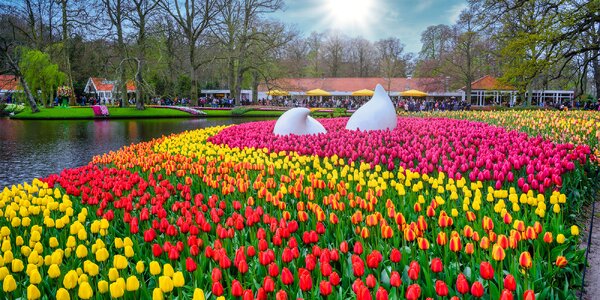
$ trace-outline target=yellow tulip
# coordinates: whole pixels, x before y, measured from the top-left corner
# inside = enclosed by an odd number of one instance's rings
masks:
[[[199,288],[194,289],[193,300],[205,300],[205,295],[203,290]]]
[[[163,300],[164,298],[164,296],[162,290],[160,288],[156,288],[153,290],[153,294],[152,299],[155,300]]]
[[[160,276],[159,279],[159,286],[161,290],[165,293],[171,292],[173,289],[173,283],[172,279],[168,276]]]
[[[84,282],[88,282],[89,280],[88,276],[85,274],[80,274],[78,280],[78,284],[82,284]]]
[[[61,274],[60,270],[57,264],[51,264],[48,270],[48,276],[53,279],[59,277]]]
[[[175,287],[181,287],[185,285],[185,282],[183,274],[181,271],[177,271],[179,272],[175,272],[173,276],[173,283]]]
[[[99,271],[99,266],[96,264],[92,262],[89,262],[87,265],[87,271],[88,275],[93,277],[97,275],[98,275]]]
[[[107,281],[103,280],[102,280],[98,282],[98,291],[102,294],[107,293],[109,289],[109,285]]]
[[[76,250],[76,254],[78,258],[83,258],[87,256],[88,254],[88,252],[87,247],[86,247],[83,245],[79,245]]]
[[[11,250],[9,250],[5,252],[4,253],[3,259],[5,264],[7,264],[11,263],[14,258],[13,254]]]
[[[0,281],[5,280],[3,279],[7,277],[6,276],[10,274],[10,273],[7,267],[1,267],[0,270]]]
[[[12,272],[15,273],[21,272],[24,268],[23,262],[19,259],[15,259],[12,261],[11,268]]]
[[[12,275],[8,275],[4,278],[3,283],[3,290],[8,293],[14,291],[16,288],[16,282]]]
[[[579,234],[579,229],[577,225],[572,225],[571,228],[571,235],[574,236],[578,236]]]
[[[32,270],[29,276],[29,279],[30,283],[35,284],[39,284],[41,281],[41,275],[37,269],[36,270]]]
[[[121,255],[115,255],[113,258],[113,266],[118,269],[120,270],[125,269],[128,265],[128,263],[127,258]]]
[[[136,276],[130,276],[127,278],[126,285],[126,290],[129,291],[134,291],[138,290],[140,285],[138,280]]]
[[[140,274],[145,271],[145,266],[143,261],[138,261],[136,265],[136,271]]]
[[[87,240],[87,233],[85,229],[80,229],[77,234],[79,240]]]
[[[90,299],[93,295],[93,291],[89,283],[87,282],[83,282],[79,287],[78,293],[78,297],[82,299]]]
[[[123,248],[123,240],[120,238],[118,237],[114,239],[114,244],[117,249]]]
[[[565,241],[565,236],[562,234],[558,234],[556,238],[556,240],[559,244],[563,244]]]
[[[150,273],[153,275],[157,275],[161,273],[161,268],[159,263],[155,261],[152,261],[150,264]]]
[[[125,251],[124,250],[125,257],[130,258],[134,256],[134,251],[132,247],[128,245],[124,247]]]
[[[34,284],[30,284],[27,288],[27,298],[28,300],[39,299],[41,296],[41,294],[38,288]]]
[[[133,241],[130,239],[132,238],[126,237],[123,239],[123,243],[125,247],[128,246],[133,247]]]
[[[67,273],[63,279],[63,286],[67,289],[69,290],[72,289],[77,286],[78,282],[78,275],[76,271],[72,270],[68,272]]]
[[[56,299],[59,300],[70,300],[70,296],[69,292],[65,289],[64,288],[60,288],[57,292],[56,295]]]
[[[109,254],[106,248],[102,248],[98,250],[97,250],[95,255],[98,262],[103,262],[107,260],[109,256]]]
[[[168,263],[166,263],[163,267],[163,275],[168,276],[172,278],[174,273],[174,270],[172,266]]]
[[[122,286],[117,282],[113,282],[115,283],[110,284],[110,293],[112,298],[119,298],[123,296],[124,292],[124,290]]]
[[[116,281],[120,276],[118,270],[115,268],[110,268],[108,273],[109,279],[112,283],[112,281]]]

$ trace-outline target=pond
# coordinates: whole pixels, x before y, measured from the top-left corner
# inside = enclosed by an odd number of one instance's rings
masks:
[[[146,141],[159,137],[194,129],[220,125],[235,124],[260,120],[265,118],[219,118],[197,119],[143,119],[121,120],[66,120],[62,121],[14,120],[0,117],[0,189],[15,184],[26,182],[60,172],[64,169],[82,166],[90,162],[93,156],[116,150],[126,145]]]

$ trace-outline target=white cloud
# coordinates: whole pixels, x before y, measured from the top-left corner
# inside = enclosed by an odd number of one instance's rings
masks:
[[[418,12],[424,11],[432,6],[434,1],[432,0],[420,0],[418,4],[415,7],[415,11]]]

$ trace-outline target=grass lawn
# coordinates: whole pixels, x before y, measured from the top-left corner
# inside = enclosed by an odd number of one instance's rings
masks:
[[[94,119],[95,117],[91,108],[87,107],[85,108],[50,108],[48,109],[42,108],[39,113],[34,114],[28,109],[12,117],[15,119],[44,119],[48,120],[53,119]],[[192,115],[186,112],[173,109],[155,108],[151,108],[149,107],[142,111],[138,111],[134,107],[120,108],[116,108],[109,107],[109,119],[116,118],[164,118],[187,117],[191,117]]]
[[[41,108],[39,113],[32,114],[28,108],[24,111],[12,117],[14,119],[64,120],[65,119],[96,119],[90,107],[76,108],[57,108]],[[139,111],[132,107],[121,108],[115,107],[109,107],[109,119],[144,118],[170,118],[195,117],[187,112],[174,109],[146,107],[144,111]],[[279,117],[286,111],[274,110],[250,110],[239,116],[232,116],[236,117]],[[207,115],[204,117],[232,117],[231,110],[203,110]],[[312,117],[325,117],[330,116],[330,113],[322,112],[313,112]]]

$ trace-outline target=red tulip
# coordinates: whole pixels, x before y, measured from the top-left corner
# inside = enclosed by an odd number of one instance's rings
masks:
[[[355,277],[361,277],[364,273],[364,263],[362,259],[358,256],[357,255],[353,255],[351,261],[352,259],[352,264],[353,272]]]
[[[395,248],[391,250],[390,256],[390,260],[395,263],[397,263],[401,261],[402,259],[402,255],[400,251],[397,249]]]
[[[472,286],[471,289],[471,293],[474,297],[479,298],[480,298],[483,296],[484,292],[484,288],[481,282],[477,281],[475,281]]]
[[[348,247],[349,247],[347,242],[345,241],[343,241],[340,245],[340,251],[343,253],[347,253],[349,249]]]
[[[254,300],[254,296],[252,290],[246,289],[243,293],[242,299],[245,300]]]
[[[332,287],[329,281],[321,281],[319,285],[319,290],[321,295],[326,296],[328,296],[332,291]]]
[[[391,272],[390,281],[390,285],[394,287],[399,287],[402,283],[402,281],[400,275],[397,271],[393,271]]]
[[[222,278],[222,273],[220,269],[215,267],[212,271],[211,276],[212,281],[215,282],[220,281]]]
[[[459,274],[456,283],[456,287],[457,291],[461,294],[465,294],[469,292],[470,289],[469,284],[467,280],[463,274]]]
[[[310,273],[304,273],[300,275],[299,284],[301,290],[304,291],[308,291],[312,289],[312,279]]]
[[[389,297],[388,293],[384,288],[380,286],[377,291],[376,294],[376,300],[385,300],[389,299]]]
[[[523,300],[535,300],[535,294],[533,290],[526,290],[523,295]]]
[[[212,289],[212,293],[217,297],[223,295],[224,289],[223,291],[223,287],[219,281],[217,281],[213,283]]]
[[[443,271],[443,264],[440,258],[433,258],[430,264],[430,267],[433,273],[439,273]]]
[[[155,243],[156,244],[153,244],[152,250],[153,254],[155,257],[159,257],[162,253],[163,251],[161,247],[159,246],[161,245],[159,245]]]
[[[193,272],[197,269],[197,265],[195,261],[190,257],[187,257],[186,260],[186,270],[189,272]]]
[[[358,255],[362,254],[363,250],[362,243],[359,241],[358,241],[354,244],[353,251],[354,253]]]
[[[504,289],[501,294],[500,299],[501,300],[514,300],[512,292],[509,290]]]
[[[444,297],[448,295],[448,288],[445,282],[441,280],[437,280],[435,283],[435,290],[437,295],[441,297]]]
[[[339,284],[341,280],[337,272],[332,272],[330,276],[329,275],[329,280],[332,285],[335,286],[339,285]]]
[[[243,294],[243,287],[242,287],[240,282],[239,281],[234,279],[231,285],[231,294],[236,297],[241,297]]]
[[[366,279],[366,285],[371,289],[375,287],[377,283],[377,281],[374,275],[373,274],[369,274]]]
[[[508,274],[504,279],[503,284],[505,289],[512,291],[515,291],[516,289],[516,281],[514,277],[510,274]]]
[[[382,260],[382,256],[380,252],[376,250],[372,251],[367,257],[366,262],[367,260],[367,266],[372,269],[373,269],[377,268],[379,264]]]
[[[287,293],[283,290],[279,290],[276,294],[276,300],[287,300]]]
[[[489,280],[493,279],[494,275],[494,270],[492,266],[489,262],[481,262],[480,267],[480,273],[481,277],[487,280]]]
[[[409,286],[408,286],[405,297],[406,297],[407,300],[416,300],[420,298],[421,292],[421,287],[417,284],[413,284]]]
[[[291,285],[294,281],[294,277],[290,270],[286,267],[284,267],[281,272],[281,280],[284,285]]]

